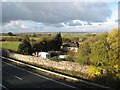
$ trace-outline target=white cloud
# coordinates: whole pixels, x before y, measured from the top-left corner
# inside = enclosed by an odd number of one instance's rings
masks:
[[[60,32],[58,31],[65,32],[101,32],[108,31],[108,32],[112,30],[112,28],[116,28],[118,25],[118,23],[116,22],[111,22],[107,21],[109,22],[99,23],[91,23],[90,25],[86,23],[88,23],[88,22],[77,20],[73,20],[74,23],[78,22],[82,24],[83,25],[78,25],[74,26],[76,25],[71,25],[63,23],[61,23],[62,26],[46,25],[43,24],[39,22],[31,21],[12,21],[9,23],[3,26],[3,32],[9,32],[9,31],[17,33],[18,32]],[[60,25],[59,23],[58,25]]]
[[[44,25],[43,24],[38,22],[26,20],[24,21],[25,20],[21,21],[23,20],[20,20],[16,21],[12,21],[8,23],[3,25],[2,28],[2,32],[9,32],[9,31],[17,33],[15,32],[38,32],[36,31],[40,32],[38,31],[44,27]]]
[[[10,3],[6,3],[3,10],[6,10],[4,11],[3,12],[3,22],[5,22],[3,25],[3,32],[10,32],[8,31],[17,32],[60,32],[58,31],[65,32],[97,32],[110,31],[113,29],[111,28],[116,28],[118,25],[119,24],[115,21],[118,20],[118,12],[117,10],[113,10],[113,11],[109,8],[107,3],[54,3],[56,4],[48,3]],[[15,12],[17,13],[12,13]],[[12,11],[14,12],[11,12]]]
[[[63,28],[69,31],[84,32],[110,32],[113,28],[117,28],[118,26],[118,22],[115,21],[118,20],[118,12],[119,11],[115,10],[111,12],[113,13],[112,14],[110,18],[109,19],[108,17],[106,22],[91,22],[89,25],[88,22],[77,20],[73,20],[74,23],[78,22],[82,24],[82,26],[79,25],[75,26],[68,26]]]

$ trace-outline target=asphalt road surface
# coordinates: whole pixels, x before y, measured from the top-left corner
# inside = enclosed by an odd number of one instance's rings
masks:
[[[50,78],[48,78],[44,76],[34,73],[25,69],[19,67],[7,62],[2,62],[2,67],[0,67],[0,70],[2,70],[2,83],[0,83],[0,85],[2,88],[3,89],[9,90],[10,88],[10,90],[13,89],[21,89],[28,88],[26,89],[30,88],[29,89],[33,88],[33,90],[37,89],[41,90],[42,88],[42,90],[47,89],[55,89],[55,90],[59,89],[63,90],[62,89],[68,90],[73,89],[77,89],[75,90],[79,89],[71,85],[58,81],[54,80]]]

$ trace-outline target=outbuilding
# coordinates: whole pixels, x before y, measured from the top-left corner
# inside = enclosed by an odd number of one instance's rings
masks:
[[[50,53],[44,52],[39,52],[38,55],[38,57],[45,58],[50,58],[51,57]]]
[[[47,52],[36,52],[32,54],[34,55],[32,56],[35,56],[43,58],[50,58],[51,56],[51,54]]]

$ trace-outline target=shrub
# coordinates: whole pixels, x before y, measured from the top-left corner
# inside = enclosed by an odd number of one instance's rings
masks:
[[[90,66],[88,70],[88,74],[90,78],[97,77],[97,76],[101,76],[101,72],[102,68],[100,67]]]
[[[59,61],[58,56],[57,56],[50,58],[50,60],[57,61]]]
[[[66,57],[65,60],[68,61],[73,61],[71,62],[75,61],[75,56],[74,58],[75,54],[73,52],[69,52]]]

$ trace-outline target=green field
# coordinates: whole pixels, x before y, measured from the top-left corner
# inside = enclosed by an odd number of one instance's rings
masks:
[[[2,41],[4,42],[0,42],[1,43],[0,48],[8,49],[12,50],[17,51],[18,47],[18,46],[20,43],[21,42],[11,41]]]
[[[21,35],[19,36],[0,36],[0,44],[1,42],[0,48],[8,49],[12,50],[17,51],[18,47],[18,46],[22,40],[24,35],[23,36]],[[62,38],[66,38],[70,40],[70,41],[74,41],[80,39],[78,38],[86,37],[85,34],[75,33],[62,33]],[[35,37],[31,36],[29,36],[29,37],[31,41],[33,40],[40,41],[44,39],[42,38],[47,39],[51,39],[57,34],[55,33],[51,34],[42,34]],[[66,43],[68,41],[64,40],[63,39],[63,43]]]

